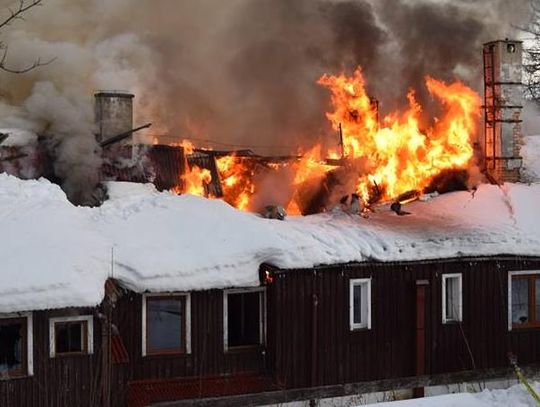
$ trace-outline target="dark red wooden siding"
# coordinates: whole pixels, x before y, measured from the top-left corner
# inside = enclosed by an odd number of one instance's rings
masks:
[[[412,376],[415,372],[415,292],[417,280],[429,280],[426,290],[426,372],[434,374],[481,368],[504,367],[508,365],[506,356],[508,351],[514,352],[522,365],[540,362],[540,329],[507,332],[507,272],[513,270],[540,270],[540,259],[462,259],[408,263],[369,263],[301,270],[275,270],[274,282],[267,287],[267,348],[227,353],[223,352],[223,294],[221,290],[191,292],[192,353],[188,355],[141,357],[141,317],[142,295],[124,289],[112,312],[112,320],[126,353],[120,360],[127,363],[112,363],[112,406],[126,405],[129,383],[153,380],[186,378],[190,384],[196,377],[217,378],[233,374],[251,374],[255,377],[270,377],[283,388],[297,388]],[[101,320],[97,309],[66,309],[62,310],[34,312],[34,377],[0,381],[0,406],[88,406],[99,405],[101,366]],[[94,314],[94,355],[49,359],[48,318],[73,314]],[[349,279],[372,277],[372,329],[368,331],[349,332]],[[441,287],[442,273],[463,273],[463,324],[443,325],[441,321]]]
[[[74,406],[89,407],[97,405],[92,397],[100,395],[96,388],[98,384],[95,380],[99,369],[96,363],[100,347],[100,325],[98,320],[94,318],[94,355],[74,356],[66,356],[54,358],[49,358],[49,317],[83,315],[94,315],[94,309],[69,309],[54,311],[33,312],[34,365],[34,373],[32,377],[4,380],[0,380],[0,406],[26,407],[35,406]]]
[[[540,362],[540,329],[509,332],[507,328],[507,272],[513,270],[540,270],[540,261],[533,259],[496,259],[462,259],[408,263],[369,263],[301,270],[275,270],[274,283],[269,286],[271,339],[269,343],[277,380],[288,388],[315,386],[410,376],[415,375],[415,285],[417,280],[429,280],[429,285],[426,290],[426,372],[432,374],[452,372],[477,368],[508,367],[507,354],[510,350],[517,354],[521,364]],[[349,279],[372,277],[372,329],[367,331],[349,331]],[[442,273],[463,273],[463,322],[459,324],[442,324],[441,277]]]
[[[127,392],[126,385],[128,381],[185,377],[212,376],[247,372],[266,375],[268,371],[266,356],[263,349],[252,349],[224,352],[223,347],[223,292],[219,290],[191,292],[191,344],[192,352],[188,355],[142,356],[142,295],[127,291],[119,300],[114,310],[113,317],[113,323],[117,326],[129,356],[129,363],[114,366],[114,388],[123,389],[115,394],[115,405],[123,405]]]

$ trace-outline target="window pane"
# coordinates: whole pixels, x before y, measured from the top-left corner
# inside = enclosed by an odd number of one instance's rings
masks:
[[[366,284],[358,284],[353,286],[353,324],[361,324],[364,322],[362,317],[363,317],[362,307],[363,291],[366,291],[361,288]]]
[[[56,333],[55,334],[55,341],[56,353],[83,352],[83,339],[84,323],[82,322],[58,323],[55,326]]]
[[[22,369],[23,357],[23,328],[22,323],[7,323],[0,325],[0,377],[8,374],[10,370],[17,370]]]
[[[516,324],[520,324],[527,323],[529,319],[528,310],[529,295],[528,290],[528,279],[512,279],[512,322]]]
[[[540,322],[540,278],[536,277],[534,281],[535,281],[535,285],[536,295],[535,294],[536,304],[534,304],[534,305],[536,309],[536,321],[534,322]]]
[[[147,346],[149,350],[180,350],[183,348],[182,327],[183,322],[182,307],[182,300],[177,298],[147,298]]]
[[[446,313],[445,318],[448,320],[455,321],[459,320],[459,277],[451,277],[445,279],[446,290],[445,294],[446,298],[446,303],[445,305],[446,309]]]
[[[227,299],[228,308],[227,311],[228,319],[227,323],[228,331],[228,346],[231,347],[237,346],[256,345],[260,343],[260,304],[261,292],[244,293],[228,294]]]

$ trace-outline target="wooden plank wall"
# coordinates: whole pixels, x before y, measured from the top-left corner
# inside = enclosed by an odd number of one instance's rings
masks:
[[[113,405],[124,405],[126,394],[126,382],[133,380],[206,376],[210,376],[243,372],[252,372],[265,373],[267,369],[267,362],[265,354],[261,349],[247,349],[224,352],[223,345],[223,292],[219,290],[191,292],[191,342],[192,354],[186,355],[142,356],[142,295],[127,291],[120,299],[115,308],[113,316],[113,322],[118,328],[127,350],[130,360],[128,364],[115,365],[113,372],[113,388],[121,391],[114,391]]]
[[[112,366],[113,405],[125,406],[127,383],[132,380],[208,376],[250,371],[273,375],[283,388],[299,388],[414,376],[415,369],[415,281],[424,279],[429,281],[426,299],[426,373],[435,374],[482,368],[507,367],[507,351],[517,353],[521,365],[540,362],[540,329],[507,332],[507,270],[540,270],[540,259],[462,259],[446,261],[384,264],[371,263],[302,270],[276,271],[274,282],[267,287],[267,353],[259,349],[225,353],[223,349],[223,327],[222,290],[214,290],[191,293],[192,355],[141,357],[141,295],[126,290],[114,308],[112,318],[120,333],[130,359],[129,363]],[[97,381],[101,359],[101,325],[95,309],[67,309],[34,312],[34,377],[0,381],[0,406],[93,406],[99,393]],[[49,359],[49,317],[94,314],[94,355]],[[372,277],[372,329],[368,331],[349,332],[349,279]],[[463,324],[443,325],[441,321],[441,274],[463,272]]]
[[[54,311],[41,311],[33,313],[34,353],[34,375],[31,377],[6,380],[0,380],[0,406],[26,407],[35,406],[74,406],[89,407],[97,405],[93,400],[94,396],[99,397],[98,384],[95,380],[99,369],[97,362],[100,355],[100,325],[96,317],[94,320],[94,355],[68,356],[49,358],[49,318],[54,317],[78,315],[94,315],[94,309],[65,309]]]
[[[274,283],[268,287],[270,325],[273,329],[269,352],[272,356],[277,380],[287,388],[317,386],[412,376],[415,370],[415,281],[424,279],[429,281],[426,300],[426,372],[432,374],[461,371],[476,368],[508,367],[507,353],[511,351],[517,354],[521,364],[540,362],[540,330],[507,331],[507,270],[540,270],[540,261],[532,259],[461,259],[456,260],[415,263],[371,263],[301,270],[276,271]],[[372,330],[350,332],[349,327],[349,279],[372,277]],[[442,273],[463,273],[463,324],[442,324],[441,277]]]

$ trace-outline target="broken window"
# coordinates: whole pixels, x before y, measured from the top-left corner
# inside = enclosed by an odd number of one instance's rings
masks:
[[[350,281],[350,302],[349,306],[350,310],[350,330],[363,329],[371,329],[371,279],[354,279]]]
[[[513,328],[532,327],[540,326],[540,275],[534,274],[529,275],[512,275],[510,281],[510,308],[511,324]]]
[[[443,274],[442,279],[442,300],[443,318],[442,316],[443,323],[456,322],[462,321],[462,274]]]
[[[0,319],[0,377],[16,377],[26,375],[27,371],[26,367],[27,339],[27,322],[26,318],[9,318],[5,319]]]
[[[186,352],[186,295],[178,295],[176,296],[147,296],[145,301],[146,311],[146,342],[145,355],[155,354],[182,353]]]
[[[264,291],[260,289],[240,292],[236,291],[224,292],[224,301],[225,341],[225,348],[248,346],[255,346],[263,343],[264,337]]]

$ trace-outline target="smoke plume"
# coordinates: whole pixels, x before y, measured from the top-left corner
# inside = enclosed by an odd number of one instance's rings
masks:
[[[481,85],[481,46],[484,41],[513,36],[512,26],[527,18],[527,1],[481,0],[473,2],[462,0],[162,0],[114,0],[44,0],[43,6],[30,10],[23,21],[18,21],[2,31],[3,41],[9,45],[8,66],[18,68],[26,66],[36,58],[56,58],[54,62],[24,75],[13,75],[0,72],[0,94],[2,98],[0,122],[13,122],[13,106],[18,106],[17,120],[51,138],[59,157],[55,169],[69,193],[76,196],[85,192],[79,188],[84,179],[95,181],[100,162],[95,153],[92,118],[93,91],[99,89],[123,89],[135,93],[135,124],[151,121],[155,132],[166,142],[186,137],[215,140],[223,145],[247,146],[262,154],[281,154],[295,152],[297,146],[323,141],[331,145],[337,142],[324,116],[329,101],[328,92],[315,84],[323,73],[351,72],[358,64],[363,67],[370,93],[380,100],[383,113],[405,103],[405,92],[411,87],[417,90],[421,102],[430,101],[422,86],[425,74],[444,79],[461,79],[479,90]],[[7,6],[12,2],[3,0],[0,5]]]

